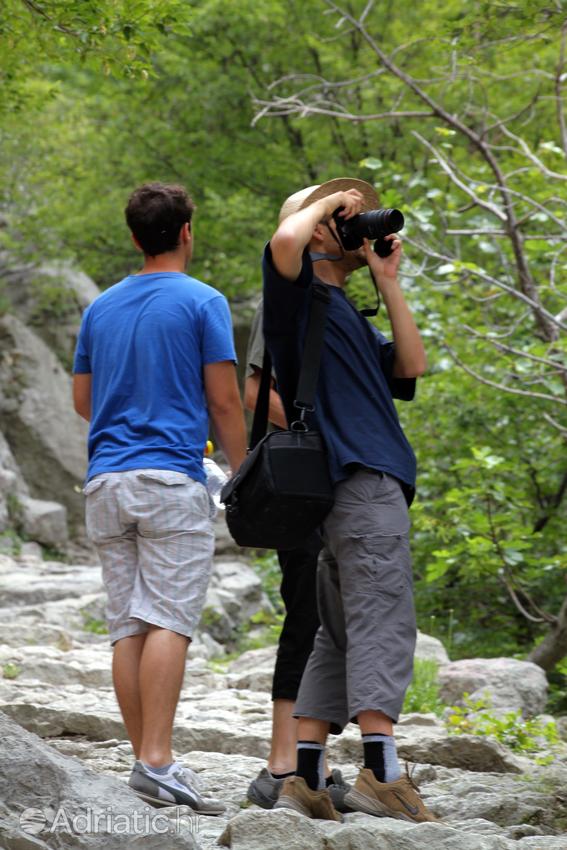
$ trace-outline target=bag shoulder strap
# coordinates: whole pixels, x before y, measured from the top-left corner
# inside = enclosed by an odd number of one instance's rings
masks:
[[[300,418],[303,419],[305,412],[313,412],[322,351],[327,311],[330,300],[330,295],[328,287],[314,282],[312,286],[312,294],[308,328],[306,335],[301,367],[294,405],[300,412]]]
[[[272,364],[270,355],[266,345],[264,343],[264,350],[260,384],[254,414],[250,439],[250,451],[255,447],[266,434],[268,424],[269,404],[270,391],[272,378]]]
[[[322,350],[327,311],[330,300],[330,294],[327,287],[313,282],[312,288],[310,313],[294,406],[300,411],[300,419],[304,418],[305,412],[313,412],[315,408],[314,403]],[[271,357],[265,344],[260,385],[254,415],[250,441],[251,451],[266,434],[268,424],[269,402],[272,373]]]

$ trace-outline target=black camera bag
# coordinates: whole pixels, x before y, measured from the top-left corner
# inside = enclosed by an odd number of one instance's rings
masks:
[[[308,429],[304,419],[305,413],[314,411],[314,400],[320,363],[329,293],[326,287],[314,283],[312,290],[312,300],[295,406],[300,410],[300,418],[287,430],[277,430],[266,434],[271,380],[271,358],[265,346],[260,387],[254,416],[249,453],[240,468],[222,489],[221,498],[226,507],[226,520],[231,535],[240,546],[289,550],[298,547],[321,523],[333,505],[333,488],[329,473],[325,448],[320,433]]]

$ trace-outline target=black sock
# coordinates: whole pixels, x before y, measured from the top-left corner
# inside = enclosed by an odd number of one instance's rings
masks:
[[[282,773],[277,773],[273,771],[269,771],[270,775],[275,779],[284,779],[295,775],[295,771],[293,771]]]
[[[365,741],[363,737],[364,759],[364,767],[372,770],[377,780],[381,782],[385,782],[385,771],[384,748],[383,743],[378,741]]]
[[[325,787],[325,780],[323,775],[324,753],[324,745],[311,741],[298,741],[297,748],[297,768],[296,775],[303,778],[308,786],[313,790],[318,790]]]
[[[389,782],[396,781],[400,776],[400,770],[397,758],[394,737],[380,734],[369,734],[362,737],[364,752],[364,767],[372,770],[377,780],[381,782]]]

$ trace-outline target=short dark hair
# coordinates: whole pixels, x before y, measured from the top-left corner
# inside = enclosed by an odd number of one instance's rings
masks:
[[[182,225],[190,222],[195,208],[192,200],[185,189],[179,185],[154,182],[143,185],[135,190],[130,197],[125,212],[127,224],[146,255],[153,256],[175,250],[179,245],[179,236]]]

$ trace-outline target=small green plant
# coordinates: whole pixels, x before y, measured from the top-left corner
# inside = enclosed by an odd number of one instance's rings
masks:
[[[437,677],[438,667],[436,661],[416,659],[414,665],[414,673],[412,682],[407,690],[403,709],[404,713],[433,713],[441,715],[445,707],[439,696],[439,686]]]
[[[252,562],[252,567],[261,579],[263,588],[275,610],[279,613],[283,613],[283,603],[281,598],[280,589],[282,575],[276,552],[257,552],[256,556]]]
[[[516,752],[525,754],[536,753],[543,749],[552,748],[560,743],[556,725],[553,721],[545,722],[536,718],[524,718],[520,711],[510,711],[498,717],[490,712],[490,701],[487,697],[472,701],[467,693],[463,695],[464,706],[452,706],[447,721],[449,732],[456,734],[470,734],[492,737]],[[536,759],[541,765],[553,760],[552,755]]]
[[[8,679],[15,679],[21,674],[22,670],[16,663],[12,662],[8,662],[3,665],[2,672],[3,678]]]
[[[0,534],[0,552],[13,557],[18,557],[21,553],[22,540],[15,530],[9,529]]]
[[[105,622],[90,615],[84,615],[83,628],[84,631],[94,634],[103,635],[108,635],[108,629]]]
[[[69,563],[69,556],[64,552],[54,547],[44,546],[42,547],[43,561],[55,561],[61,563]]]
[[[6,503],[9,519],[14,526],[18,526],[21,524],[22,520],[23,507],[17,495],[13,493],[8,493],[6,497]]]

